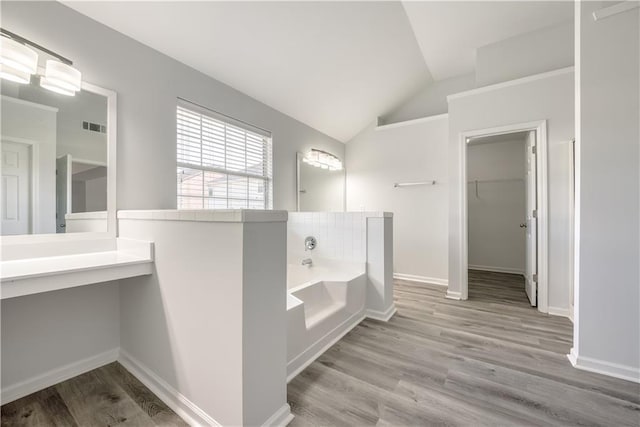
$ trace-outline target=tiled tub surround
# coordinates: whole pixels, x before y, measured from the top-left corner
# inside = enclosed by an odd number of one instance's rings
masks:
[[[392,281],[392,215],[388,213],[367,213],[361,212],[341,213],[315,212],[311,213],[290,213],[288,226],[287,309],[287,381],[291,380],[329,347],[348,332],[366,317],[387,321],[394,313]],[[309,251],[304,251],[304,239],[308,236],[314,236],[317,240],[316,249]],[[304,258],[312,258],[312,265],[301,265]]]
[[[328,212],[290,212],[287,229],[288,257],[289,264],[299,264],[303,258],[310,258],[335,259],[348,262],[356,262],[365,263],[367,258],[366,245],[367,219],[388,216],[392,214],[379,212],[346,212],[342,213]],[[308,236],[314,236],[317,240],[317,247],[312,251],[305,251],[304,240]]]

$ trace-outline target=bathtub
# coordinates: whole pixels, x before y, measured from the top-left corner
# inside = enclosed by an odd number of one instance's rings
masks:
[[[366,299],[366,281],[365,264],[351,263],[329,260],[314,260],[313,266],[303,266],[299,264],[289,264],[287,272],[287,325],[288,329],[287,344],[287,379],[290,380],[360,322],[363,318]]]

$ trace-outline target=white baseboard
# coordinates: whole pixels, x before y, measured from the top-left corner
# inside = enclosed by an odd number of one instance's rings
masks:
[[[292,421],[295,416],[291,413],[289,404],[285,403],[282,407],[271,416],[263,425],[264,427],[268,427],[272,426],[277,427],[284,427]]]
[[[383,311],[374,310],[368,309],[365,312],[365,317],[385,322],[389,321],[394,314],[395,314],[397,310],[394,303],[387,310]]]
[[[461,297],[461,292],[458,292],[447,290],[447,292],[445,296],[448,299],[459,300],[463,299]]]
[[[113,362],[117,361],[119,349],[112,349],[94,356],[77,361],[57,368],[15,384],[2,388],[1,395],[1,402],[3,405],[71,378]]]
[[[437,278],[422,276],[400,273],[393,273],[393,278],[396,279],[425,283],[436,285],[444,286],[448,286],[448,280],[446,279]]]
[[[556,316],[560,316],[565,317],[571,319],[572,315],[571,317],[570,309],[557,307],[548,306],[548,314]]]
[[[192,426],[222,426],[205,412],[144,365],[131,356],[126,351],[120,350],[120,356],[118,360],[126,369],[148,388],[187,423]]]
[[[287,363],[287,383],[288,383],[345,335],[366,318],[362,310],[350,317],[332,330],[307,349]]]
[[[505,273],[523,275],[525,274],[524,270],[504,267],[473,265],[469,264],[467,269],[474,270]]]
[[[640,369],[632,367],[604,361],[587,357],[579,356],[573,347],[567,357],[573,366],[578,369],[605,375],[637,383],[640,383]]]

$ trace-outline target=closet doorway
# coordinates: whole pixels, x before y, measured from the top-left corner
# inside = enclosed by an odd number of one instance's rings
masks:
[[[532,306],[537,305],[537,266],[536,203],[535,130],[469,138],[467,144],[467,195],[469,291],[471,298],[482,298],[488,300],[508,300],[516,303],[529,301]]]
[[[548,252],[547,229],[547,160],[546,121],[542,121],[467,132],[461,134],[462,154],[462,168],[461,173],[463,217],[462,225],[461,294],[462,300],[480,295],[470,285],[477,284],[485,286],[477,289],[483,297],[508,298],[526,305],[538,307],[538,311],[547,312],[547,274]]]

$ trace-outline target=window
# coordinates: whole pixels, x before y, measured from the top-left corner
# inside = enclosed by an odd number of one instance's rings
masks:
[[[272,209],[272,144],[271,133],[179,99],[177,110],[177,209]]]

